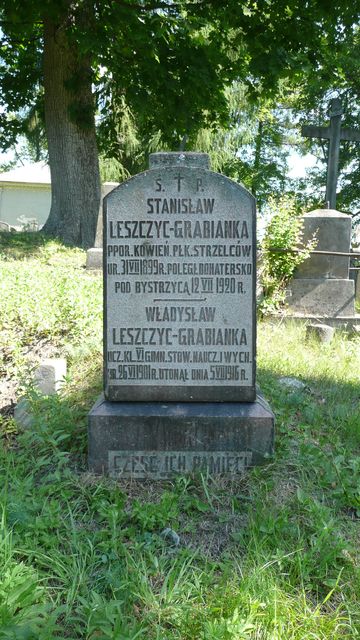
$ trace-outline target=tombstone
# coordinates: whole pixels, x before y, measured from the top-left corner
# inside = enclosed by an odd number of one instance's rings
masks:
[[[360,306],[360,262],[357,263],[357,267],[353,269],[353,276],[352,278],[354,282],[355,292],[355,303],[359,308]]]
[[[288,312],[308,316],[315,316],[321,318],[352,318],[355,313],[355,303],[354,281],[349,279],[349,255],[331,255],[325,254],[313,254],[299,266],[288,286],[287,293]],[[329,209],[318,209],[304,215],[304,244],[316,234],[317,244],[314,250],[319,251],[348,254],[350,253],[351,232],[351,217],[338,211]]]
[[[104,198],[104,395],[96,403],[89,415],[89,466],[92,471],[118,477],[162,479],[180,473],[241,474],[246,467],[263,462],[273,453],[274,417],[268,405],[257,391],[255,381],[256,331],[256,313],[255,302],[256,278],[255,199],[245,188],[222,175],[210,171],[208,154],[186,153],[151,153],[149,170],[124,182]]]
[[[86,269],[91,270],[95,270],[102,269],[103,263],[103,217],[102,213],[103,209],[103,198],[119,184],[114,182],[104,182],[101,187],[101,199],[97,224],[95,242],[93,248],[87,250],[86,261]]]
[[[360,228],[356,226],[353,232],[353,237],[352,252],[354,253],[354,257],[350,259],[350,270],[349,277],[354,281],[355,293],[355,304],[360,305],[360,232],[359,234]]]

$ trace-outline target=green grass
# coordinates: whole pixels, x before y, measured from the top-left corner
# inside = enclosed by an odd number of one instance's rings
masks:
[[[31,430],[20,432],[6,411],[1,418],[0,478],[0,639],[27,640],[77,639],[148,640],[340,640],[360,637],[360,386],[359,373],[360,339],[338,334],[332,344],[323,346],[306,342],[303,327],[258,324],[258,382],[276,414],[276,456],[267,466],[251,470],[243,477],[233,481],[194,476],[159,483],[110,480],[91,476],[86,469],[86,415],[101,389],[102,307],[101,276],[84,271],[85,254],[46,240],[37,235],[1,235],[1,369],[28,398],[35,418]],[[35,361],[45,351],[68,358],[69,374],[60,396],[41,398],[26,384]],[[293,376],[305,382],[304,391],[289,391],[278,380],[283,376]],[[178,547],[160,533],[169,526],[181,536]]]

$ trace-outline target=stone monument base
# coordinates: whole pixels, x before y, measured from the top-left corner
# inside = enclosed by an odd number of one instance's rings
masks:
[[[118,477],[140,479],[166,479],[178,474],[202,472],[212,475],[224,475],[233,476],[243,473],[244,468],[263,463],[273,454],[274,440],[274,416],[269,406],[259,393],[255,402],[243,403],[173,403],[165,404],[158,402],[108,402],[101,396],[89,413],[89,468],[91,472]]]
[[[86,269],[91,270],[99,269],[97,270],[103,269],[103,249],[95,247],[87,250],[86,259]]]
[[[353,316],[355,312],[355,298],[354,281],[346,279],[302,278],[293,278],[289,284],[286,293],[286,301],[288,305],[288,312],[299,313],[306,315],[314,315],[336,317]]]

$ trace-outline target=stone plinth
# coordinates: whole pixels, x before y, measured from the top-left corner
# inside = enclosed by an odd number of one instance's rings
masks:
[[[255,402],[247,403],[172,403],[110,402],[100,398],[89,414],[89,469],[96,473],[105,473],[115,477],[167,479],[177,474],[200,472],[215,475],[238,475],[251,466],[266,462],[273,453],[274,439],[274,417],[268,405],[259,394]]]
[[[288,288],[286,300],[288,304],[288,308],[291,312],[312,315],[339,317],[355,315],[355,301],[354,280],[338,279],[306,278],[308,279],[293,279]]]

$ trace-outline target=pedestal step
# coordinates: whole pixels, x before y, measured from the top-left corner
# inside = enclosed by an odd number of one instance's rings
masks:
[[[263,397],[259,394],[255,402],[245,403],[172,403],[110,402],[101,397],[89,413],[89,469],[96,473],[106,473],[113,477],[166,479],[178,474],[202,472],[212,475],[235,475],[243,473],[245,468],[265,462],[273,453],[274,439],[274,416]]]

